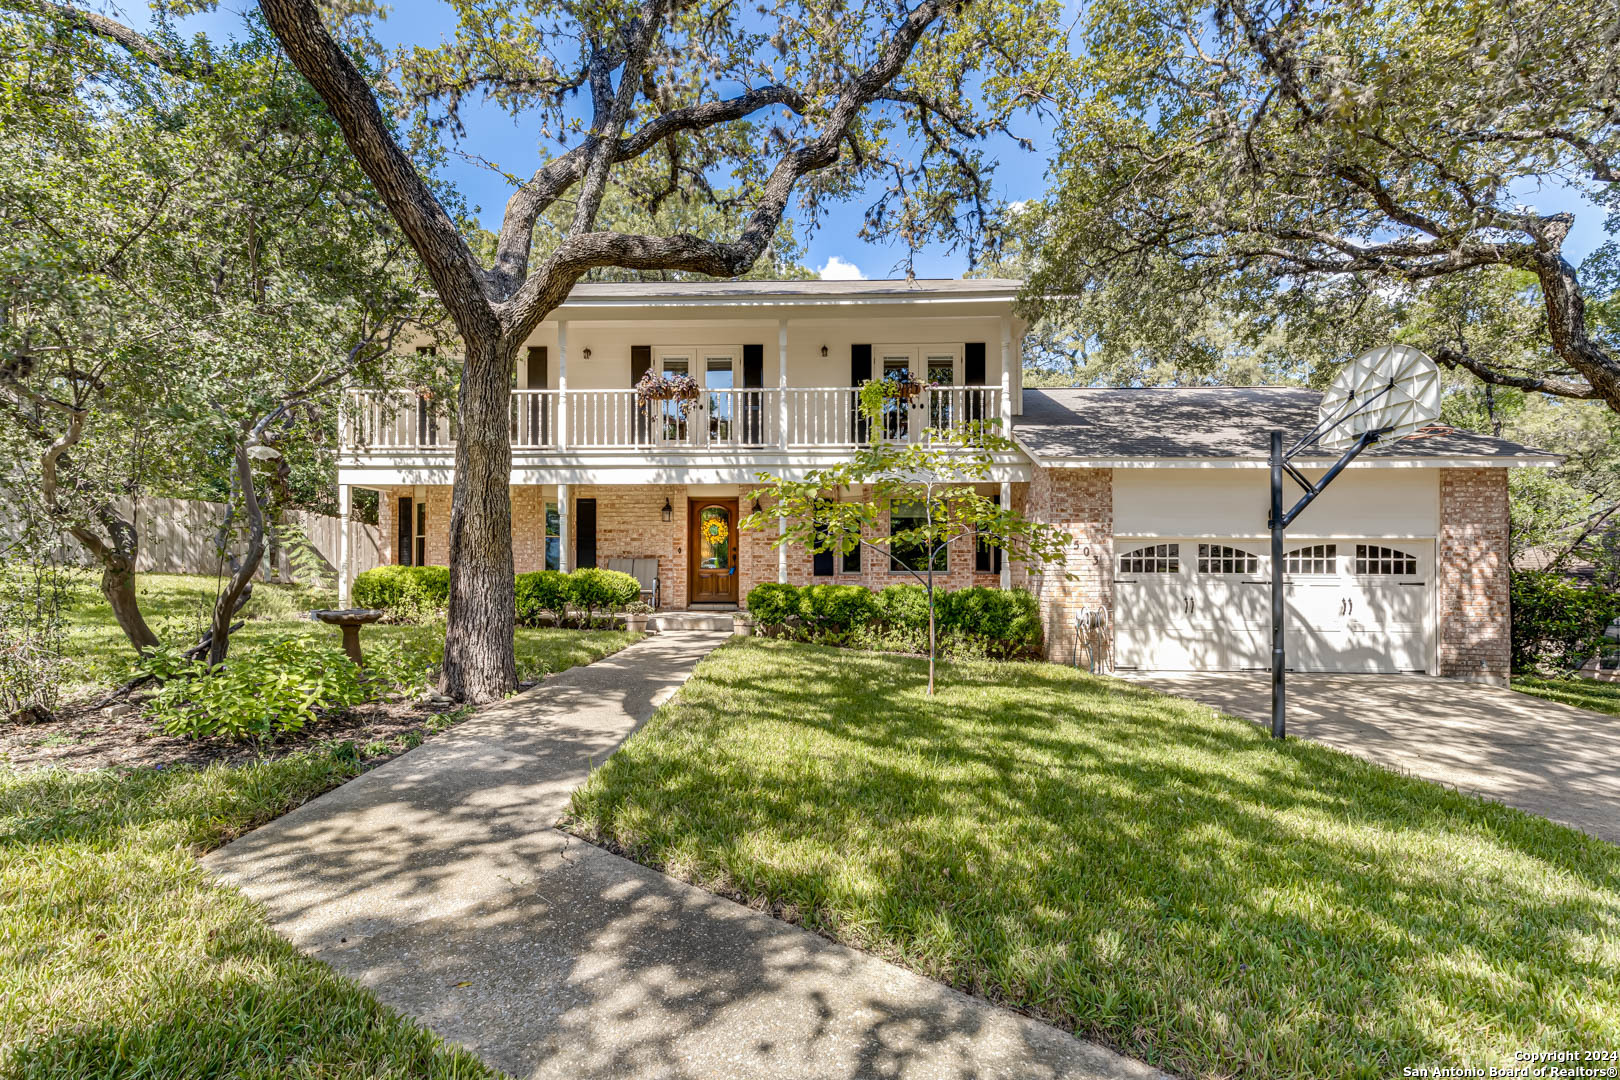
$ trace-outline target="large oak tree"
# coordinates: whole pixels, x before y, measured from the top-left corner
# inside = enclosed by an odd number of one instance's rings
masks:
[[[1251,350],[1269,335],[1282,349],[1333,360],[1371,344],[1415,309],[1434,309],[1422,342],[1442,363],[1498,386],[1620,405],[1620,363],[1612,307],[1615,253],[1612,241],[1579,271],[1564,252],[1574,218],[1524,206],[1564,186],[1609,209],[1614,230],[1620,150],[1620,9],[1602,0],[1464,0],[1454,3],[1341,0],[1100,0],[1088,7],[1076,107],[1066,116],[1051,198],[1029,216],[1040,265],[1032,284],[1048,310],[1083,322],[1099,352],[1149,365],[1152,357],[1183,359],[1197,371],[1218,372],[1223,344],[1203,334],[1211,312]],[[1488,308],[1506,280],[1534,292],[1536,348],[1501,348],[1489,321],[1470,316]]]

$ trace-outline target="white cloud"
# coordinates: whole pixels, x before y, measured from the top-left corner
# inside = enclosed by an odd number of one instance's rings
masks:
[[[837,255],[833,255],[827,261],[817,272],[819,277],[824,280],[865,280],[867,276],[859,267]]]

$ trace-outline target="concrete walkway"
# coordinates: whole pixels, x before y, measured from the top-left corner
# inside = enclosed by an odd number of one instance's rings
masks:
[[[990,1078],[1155,1077],[1148,1067],[614,856],[552,829],[575,786],[681,684],[724,634],[661,633],[591,666],[570,669],[209,855],[206,865],[265,905],[276,928],[304,949],[369,987],[383,1000],[518,1077],[753,1078],[977,1077]]]
[[[1412,774],[1475,792],[1620,844],[1620,717],[1574,708],[1504,688],[1422,676],[1290,674],[1288,678],[1288,734],[1313,739]],[[1188,674],[1132,677],[1134,681],[1270,726],[1270,676],[1244,673]]]

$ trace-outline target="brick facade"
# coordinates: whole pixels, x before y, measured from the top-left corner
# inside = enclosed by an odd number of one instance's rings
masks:
[[[1510,634],[1508,537],[1509,511],[1506,469],[1441,469],[1437,581],[1439,589],[1439,675],[1503,683],[1508,679]]]
[[[1027,514],[1035,520],[1061,525],[1071,536],[1064,567],[1031,574],[1015,573],[1015,585],[1025,583],[1036,594],[1041,607],[1048,660],[1072,664],[1076,654],[1075,617],[1085,608],[1103,607],[1112,614],[1113,508],[1112,471],[1103,469],[1036,468],[1027,493]],[[1075,579],[1067,580],[1064,571]]]

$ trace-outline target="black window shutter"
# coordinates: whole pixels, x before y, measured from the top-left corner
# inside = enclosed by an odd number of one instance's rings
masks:
[[[546,346],[534,346],[528,348],[526,377],[528,389],[545,389],[548,384],[548,350]]]
[[[813,576],[832,576],[834,572],[834,553],[830,551],[823,551],[814,553]]]
[[[964,354],[964,384],[970,386],[979,386],[986,385],[986,346],[984,342],[966,342]]]
[[[872,348],[870,344],[852,344],[851,349],[851,386],[857,387],[872,378]]]
[[[650,345],[632,345],[630,355],[630,384],[633,388],[650,369],[652,361]],[[648,403],[639,403],[635,411],[636,425],[635,439],[639,442],[644,443],[650,441],[652,434],[652,409]]]
[[[1001,569],[1001,549],[980,541],[976,543],[975,560],[975,571],[981,573],[999,573]],[[999,495],[991,496],[991,501],[999,507]]]
[[[594,498],[579,498],[575,503],[576,553],[576,568],[593,568],[597,566],[596,536],[597,503]]]
[[[872,378],[872,348],[870,344],[851,344],[851,386],[857,388]],[[868,434],[868,420],[860,414],[858,399],[852,406],[851,426],[857,442],[865,442]]]
[[[744,344],[743,349],[743,388],[763,388],[763,344]]]
[[[397,507],[397,565],[413,565],[413,527],[414,517],[411,497],[403,496],[398,498]]]

